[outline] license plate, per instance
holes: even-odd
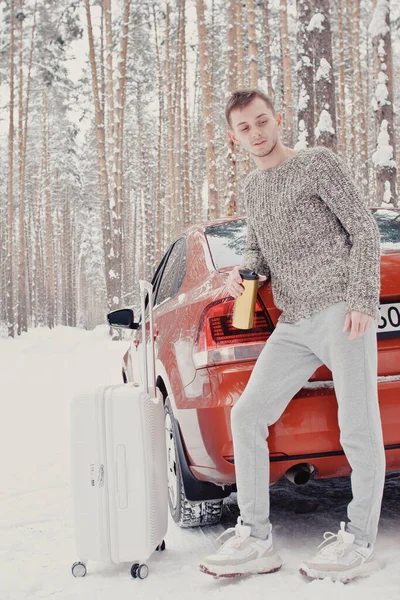
[[[395,303],[380,304],[379,309],[380,318],[378,319],[377,330],[377,334],[379,338],[391,337],[395,337],[400,336],[400,302],[393,302]]]

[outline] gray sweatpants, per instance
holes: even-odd
[[[340,442],[352,469],[351,480],[353,498],[348,507],[348,532],[355,534],[357,542],[366,545],[376,539],[382,499],[386,466],[377,389],[377,357],[376,318],[365,333],[349,341],[350,329],[343,333],[345,317],[345,301],[332,304],[308,317],[292,323],[278,323],[259,356],[243,393],[231,411],[231,423],[234,451],[238,504],[244,524],[251,525],[252,536],[265,539],[270,531],[269,512],[269,470],[268,427],[277,421],[293,397],[306,383],[317,368],[324,364],[331,370],[338,407],[338,419],[340,430]]]

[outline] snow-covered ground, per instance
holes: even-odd
[[[217,580],[200,572],[197,565],[201,557],[213,551],[215,539],[224,528],[235,524],[238,511],[234,495],[226,501],[222,524],[208,529],[181,530],[171,519],[166,539],[166,551],[154,554],[148,561],[150,572],[146,580],[132,580],[129,571],[130,565],[111,565],[89,562],[87,577],[74,579],[70,565],[76,560],[70,506],[69,443],[69,405],[71,396],[77,391],[120,380],[120,361],[128,342],[111,342],[107,337],[107,327],[100,326],[91,332],[63,327],[33,330],[16,340],[0,339],[0,387],[1,417],[0,424],[1,476],[0,600],[12,600],[44,598],[98,600],[118,599],[177,600],[212,598],[301,600],[349,598],[400,600],[400,472],[387,475],[379,535],[375,550],[385,568],[367,578],[354,581],[346,585],[325,580],[310,582],[297,573],[297,565],[313,552],[325,531],[337,532],[351,494],[349,477],[329,482],[314,481],[305,487],[296,487],[285,479],[271,488],[271,514],[277,546],[285,565],[277,573],[230,580]]]

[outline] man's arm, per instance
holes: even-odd
[[[352,247],[350,251],[349,282],[346,299],[346,313],[354,310],[369,314],[375,318],[379,304],[380,286],[380,235],[378,226],[373,217],[366,208],[349,170],[343,160],[331,150],[320,146],[318,154],[318,161],[312,166],[317,185],[317,193],[338,218],[343,226],[352,236]]]
[[[250,221],[250,217],[247,217],[247,235],[244,253],[241,266],[239,267],[252,269],[259,275],[266,275],[266,282],[270,277],[270,270],[265,258],[261,251],[256,235],[255,231]],[[247,216],[249,209],[249,185],[251,184],[252,172],[246,177],[244,184],[244,202]]]
[[[270,277],[270,269],[263,255],[259,246],[255,232],[250,222],[249,218],[247,218],[247,236],[245,250],[241,266],[247,268],[254,270],[257,274],[267,276],[266,282]]]

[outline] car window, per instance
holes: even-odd
[[[206,238],[208,242],[213,262],[216,269],[232,266],[239,264],[244,253],[247,234],[247,223],[245,218],[230,221],[206,227],[205,232]]]
[[[169,255],[172,250],[172,244],[164,255],[157,268],[154,274],[151,282],[153,286],[153,306],[155,299],[157,293],[161,278],[162,278],[163,271],[168,259]],[[147,302],[148,298],[146,298],[146,303],[145,305],[147,309]]]
[[[400,248],[400,211],[387,209],[373,209],[371,211],[377,223],[380,232],[381,246],[388,248]]]
[[[167,261],[170,252],[172,248],[172,244],[165,253],[163,257],[157,267],[152,277],[151,281],[153,288],[153,307],[158,287],[162,275],[163,269]],[[146,317],[148,314],[148,301],[149,297],[146,293],[145,302],[145,311]],[[141,323],[142,317],[140,313],[137,320]]]
[[[154,307],[165,301],[169,298],[173,298],[177,293],[183,282],[186,272],[186,238],[180,238],[175,243],[170,253],[162,273],[160,283],[156,292]]]
[[[153,288],[153,306],[154,304],[154,300],[157,292],[157,288],[162,274],[163,269],[168,257],[168,255],[172,247],[170,246],[158,264],[158,266],[155,271],[151,281]],[[146,293],[146,297],[144,303],[144,309],[147,316],[148,313],[149,297]],[[139,316],[139,322],[142,318],[142,315]]]

